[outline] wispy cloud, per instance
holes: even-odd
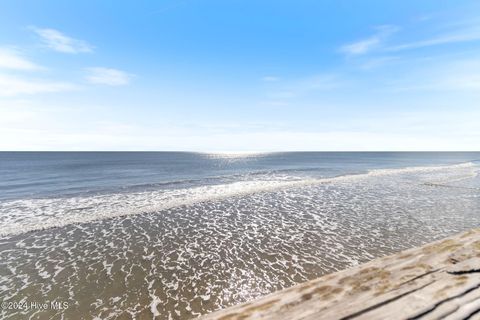
[[[87,81],[93,84],[99,84],[113,86],[119,86],[128,84],[131,80],[133,76],[130,74],[120,70],[116,69],[100,67],[93,67],[91,68],[87,68],[86,70],[88,74],[85,78]]]
[[[384,25],[374,28],[378,31],[375,34],[369,37],[346,45],[342,46],[340,50],[345,53],[349,55],[358,55],[365,54],[376,48],[380,47],[385,40],[392,34],[398,31],[399,29],[398,27],[390,25]]]
[[[428,39],[420,40],[393,46],[386,48],[387,51],[397,51],[427,47],[441,45],[457,43],[465,42],[480,41],[480,22],[474,25],[469,26],[434,36]]]
[[[67,82],[61,82],[38,79],[27,79],[4,74],[0,74],[0,96],[7,97],[11,96],[15,96],[25,94],[29,95],[31,94],[55,92],[68,91],[78,89],[78,86]]]
[[[57,30],[48,28],[42,28],[32,27],[31,29],[40,37],[42,41],[47,47],[51,49],[59,52],[75,54],[78,53],[87,53],[93,51],[93,46],[85,41],[72,38],[68,36]]]
[[[0,69],[6,69],[26,71],[31,71],[43,69],[44,68],[36,64],[23,57],[20,52],[12,48],[0,48]]]
[[[18,72],[26,71],[29,75],[29,72],[45,69],[45,68],[27,59],[14,47],[4,47],[0,49],[0,69],[4,69],[8,70],[8,73],[0,73],[0,97],[9,97],[42,93],[48,93],[74,90],[79,87],[69,82],[32,78],[23,73],[21,74]]]

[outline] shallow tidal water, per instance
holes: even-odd
[[[52,209],[58,199],[43,198],[24,200],[8,200],[0,203],[0,211],[13,213],[0,221],[11,226],[0,239],[0,293],[2,301],[31,302],[68,302],[68,307],[60,310],[34,308],[19,310],[0,310],[0,319],[189,319],[222,308],[250,300],[275,291],[383,256],[416,246],[468,229],[480,226],[480,182],[477,163],[467,162],[458,164],[373,170],[363,173],[324,178],[289,179],[266,186],[263,179],[260,185],[242,184],[241,192],[225,192],[228,188],[202,190],[203,197],[162,207],[156,204],[157,191],[143,191],[136,194],[115,195],[115,203],[131,202],[135,208],[135,199],[144,199],[147,192],[151,211],[146,204],[134,214],[122,207],[124,215],[106,214],[107,205],[104,209],[104,218],[88,220],[84,223],[70,222],[67,217],[77,217],[77,213],[66,215],[67,223],[58,222],[55,228],[34,228],[27,221],[43,215],[59,221],[66,210],[76,209],[67,205],[72,199],[68,198],[60,208]],[[113,203],[107,194],[95,200],[85,196],[74,201],[87,214],[96,207],[83,206],[87,200],[93,203]],[[180,188],[175,190],[176,199],[191,199],[192,194]],[[28,232],[19,230],[23,225]]]

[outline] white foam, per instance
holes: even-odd
[[[161,315],[157,309],[157,307],[161,302],[161,301],[157,296],[153,296],[152,299],[150,306],[150,309],[152,313],[154,318],[159,317]]]
[[[453,169],[475,169],[476,165],[471,162],[464,163],[451,165],[437,166],[422,166],[410,167],[391,169],[380,169],[370,170],[367,175],[371,175],[375,176],[393,174],[412,173],[418,173],[416,172],[425,173]],[[471,170],[472,174],[478,170]]]
[[[394,169],[384,169],[372,170],[363,174],[347,175],[330,178],[306,178],[299,180],[287,180],[282,177],[277,180],[260,180],[240,181],[226,184],[205,186],[170,190],[162,190],[89,196],[83,196],[67,198],[26,199],[0,202],[0,236],[4,236],[55,227],[60,227],[77,223],[82,223],[128,215],[143,213],[154,212],[184,205],[190,205],[201,202],[261,192],[326,183],[342,183],[374,177],[403,174],[412,174],[451,171],[465,171],[463,174],[476,175],[476,167],[472,162],[447,166],[413,167]]]

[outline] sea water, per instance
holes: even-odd
[[[480,225],[480,153],[338,153],[304,152],[282,153],[83,152],[60,153],[51,152],[2,152],[0,156],[0,296],[3,301],[22,303],[62,302],[67,308],[23,308],[0,310],[0,317],[8,319],[39,318],[126,319],[130,318],[187,319],[267,294],[314,278]]]

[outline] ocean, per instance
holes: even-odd
[[[255,298],[320,276],[444,237],[468,229],[480,226],[480,153],[341,152],[212,153],[167,152],[0,152],[0,296],[3,301],[16,302],[18,309],[0,309],[0,319],[19,319],[31,317],[35,319],[191,319],[212,311]],[[63,302],[66,308],[40,308],[35,303]]]

